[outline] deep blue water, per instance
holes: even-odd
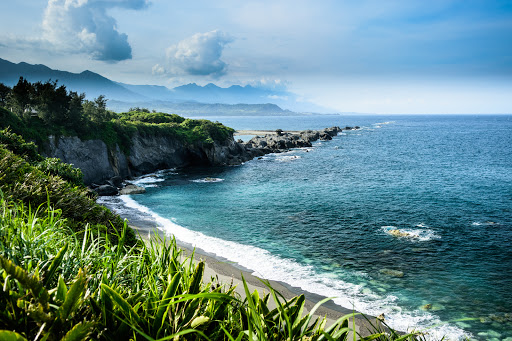
[[[163,219],[162,224],[179,239],[250,268],[261,276],[282,281],[325,296],[337,296],[336,303],[376,316],[384,312],[389,323],[398,329],[419,328],[449,322],[435,327],[434,331],[455,338],[469,332],[474,339],[512,339],[512,115],[483,116],[317,116],[295,117],[218,117],[212,118],[236,129],[317,129],[333,126],[360,125],[362,130],[348,131],[330,141],[316,143],[312,148],[295,150],[282,154],[272,154],[236,167],[225,167],[159,173],[158,182],[148,183],[147,193],[131,198]],[[393,237],[389,232],[396,229],[406,233],[407,237]],[[218,182],[201,181],[206,177],[219,178]],[[462,318],[474,318],[468,321],[454,321]]]

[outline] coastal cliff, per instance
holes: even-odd
[[[62,136],[57,138],[53,136],[50,137],[44,155],[51,157],[56,157],[81,169],[84,175],[84,184],[102,183],[106,180],[116,177],[127,178],[153,172],[160,169],[185,167],[190,166],[210,166],[237,165],[250,159],[254,156],[242,145],[234,141],[231,136],[222,141],[215,141],[211,143],[198,142],[190,144],[169,136],[150,136],[137,133],[132,137],[128,153],[123,153],[118,145],[110,148],[103,140],[82,140],[76,136],[70,137]]]
[[[84,183],[88,185],[105,183],[108,179],[117,178],[124,179],[149,173],[162,169],[187,167],[192,166],[215,166],[238,165],[253,158],[270,153],[280,152],[287,149],[301,147],[310,147],[311,143],[319,139],[328,140],[342,131],[338,126],[317,131],[308,130],[296,133],[282,132],[255,137],[245,144],[241,141],[236,142],[231,134],[222,140],[216,140],[211,143],[200,141],[189,143],[171,136],[161,135],[150,135],[137,133],[131,137],[128,153],[123,153],[119,145],[109,147],[103,140],[82,140],[75,136],[71,137],[63,136],[59,137],[51,136],[45,149],[46,156],[59,158],[64,162],[72,164],[76,167],[81,169],[84,175]]]

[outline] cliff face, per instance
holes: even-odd
[[[132,143],[128,157],[124,155],[118,146],[109,149],[102,140],[93,140],[83,141],[76,137],[50,137],[49,143],[46,149],[46,156],[59,158],[64,162],[72,164],[82,170],[85,184],[100,183],[115,176],[126,178],[156,171],[160,169],[191,166],[208,166],[235,165],[253,158],[245,149],[231,138],[207,146],[200,143],[192,144],[186,144],[172,137],[158,136],[144,136],[137,134],[132,138]]]
[[[132,137],[130,150],[128,155],[123,154],[118,146],[109,149],[102,140],[91,140],[83,141],[76,137],[50,137],[46,152],[46,156],[59,158],[64,162],[72,164],[81,169],[84,175],[84,182],[88,185],[94,183],[99,184],[114,177],[127,178],[153,172],[160,169],[165,169],[192,166],[211,166],[238,165],[255,157],[282,151],[290,148],[305,147],[311,146],[311,142],[318,140],[329,140],[342,131],[338,126],[317,131],[308,130],[293,134],[284,132],[277,135],[266,135],[262,137],[256,137],[246,143],[237,143],[231,136],[222,141],[216,141],[212,144],[204,144],[200,142],[189,144],[169,136],[151,136],[136,134]]]

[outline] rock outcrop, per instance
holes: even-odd
[[[234,141],[233,137],[207,144],[199,142],[191,144],[186,143],[171,136],[151,136],[136,134],[132,137],[129,153],[122,153],[119,146],[109,147],[101,140],[91,140],[83,141],[76,137],[51,137],[45,151],[46,156],[56,157],[81,169],[84,175],[84,182],[92,187],[99,193],[113,193],[123,187],[121,183],[123,179],[150,173],[161,169],[178,168],[190,166],[211,166],[238,165],[259,156],[298,147],[310,147],[315,140],[330,140],[342,130],[338,126],[316,131],[308,130],[297,133],[282,132],[278,135],[266,135],[262,137],[255,137],[246,143]]]
[[[245,144],[246,149],[251,153],[258,154],[265,154],[279,152],[292,148],[311,147],[313,142],[319,140],[331,140],[333,136],[335,136],[343,130],[338,127],[333,127],[320,130],[306,130],[298,133],[280,132],[277,134],[269,134],[262,137],[258,136],[253,138]]]
[[[84,182],[88,185],[95,184],[108,184],[115,187],[120,187],[118,183],[107,183],[107,181],[116,181],[152,172],[161,169],[194,166],[207,166],[236,165],[249,160],[253,157],[244,147],[230,138],[223,141],[216,141],[212,144],[204,144],[200,143],[188,144],[169,136],[143,136],[139,134],[135,134],[132,139],[132,144],[126,156],[118,146],[108,147],[102,140],[81,140],[77,137],[50,137],[44,153],[46,156],[59,158],[64,162],[72,164],[76,167],[81,169],[84,175]]]

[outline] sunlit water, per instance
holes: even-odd
[[[310,116],[273,118],[217,117],[213,118],[236,129],[319,129],[334,125],[360,125],[362,129],[343,133],[331,141],[317,142],[310,148],[265,156],[239,166],[162,172],[137,182],[147,188],[146,194],[122,198],[123,203],[153,215],[165,231],[175,234],[177,239],[228,259],[254,271],[256,275],[285,282],[308,291],[326,296],[336,296],[336,304],[374,316],[384,313],[389,324],[400,330],[427,328],[434,337],[445,335],[453,339],[469,336],[481,340],[512,340],[512,116]]]

